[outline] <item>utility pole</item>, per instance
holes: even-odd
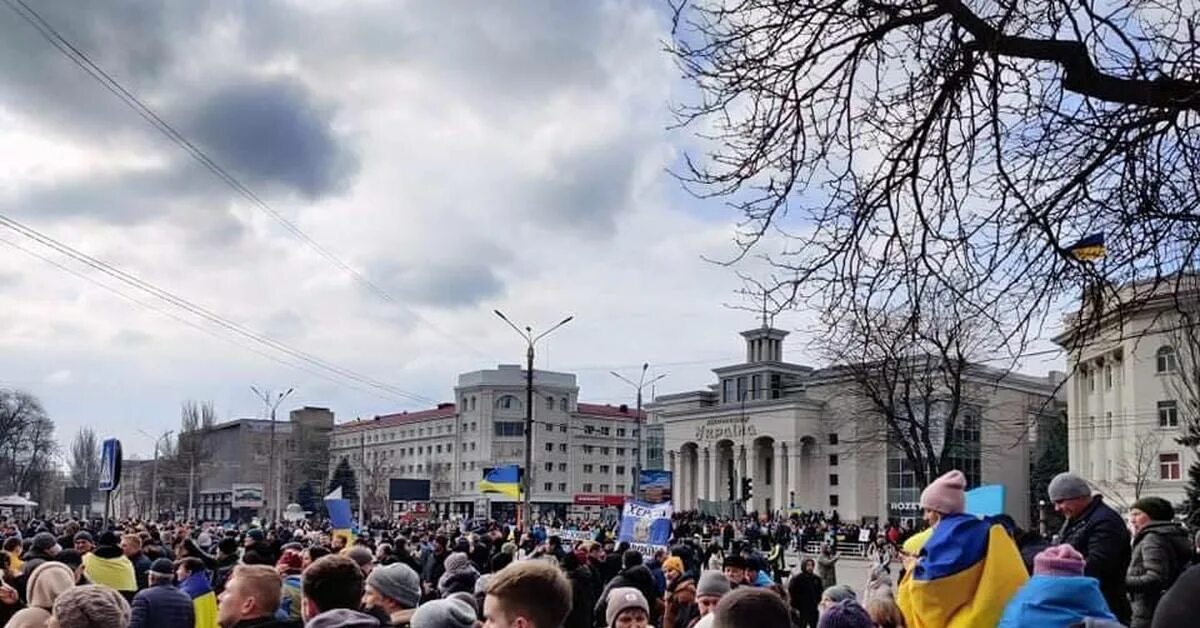
[[[157,502],[158,480],[158,463],[160,452],[160,443],[168,439],[174,430],[167,430],[154,441],[154,454],[152,466],[151,508],[151,520],[157,521],[158,511]],[[139,428],[137,431],[148,438],[152,438],[149,434]]]
[[[505,322],[527,342],[526,399],[524,433],[525,446],[524,457],[524,471],[522,478],[521,486],[523,493],[523,510],[526,529],[531,529],[531,520],[532,514],[531,503],[532,479],[533,394],[535,343],[559,328],[573,320],[573,316],[569,316],[539,335],[534,337],[532,327],[526,326],[523,330],[510,321],[500,310],[494,310],[495,314]]]
[[[635,421],[637,437],[637,450],[631,493],[636,501],[640,485],[640,475],[642,468],[644,422],[642,416],[643,390],[645,386],[654,384],[667,376],[662,373],[646,382],[645,378],[650,364],[644,362],[639,378],[636,383],[614,371],[609,371],[613,376],[633,387],[636,391],[636,408]]]
[[[260,390],[251,385],[252,392],[263,401],[266,412],[270,419],[270,440],[267,482],[264,488],[264,496],[273,484],[274,494],[270,501],[271,507],[267,509],[271,516],[270,521],[277,521],[282,510],[280,506],[281,494],[281,473],[279,473],[276,451],[276,410],[285,398],[294,392],[294,388],[290,388],[274,397],[269,389]]]

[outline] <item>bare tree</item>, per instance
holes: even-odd
[[[833,314],[884,292],[899,301],[917,298],[903,289],[910,276],[926,277],[942,291],[955,294],[965,312],[1019,355],[1060,307],[1063,296],[1083,293],[1119,300],[1116,285],[1136,279],[1144,292],[1173,279],[1177,269],[1195,267],[1200,246],[1200,141],[1200,45],[1195,36],[1200,5],[1185,0],[1107,4],[1092,0],[1006,0],[970,5],[960,0],[863,0],[852,3],[678,0],[670,53],[698,90],[696,99],[677,108],[680,125],[691,125],[706,143],[678,174],[694,194],[725,199],[743,215],[735,260],[752,252],[764,237],[783,237],[783,253],[757,248],[777,270],[774,279],[788,305],[812,305]],[[1106,234],[1107,254],[1101,261],[1078,260],[1070,250],[1073,241],[1094,233]],[[1083,315],[1095,319],[1103,310],[1088,308]]]
[[[74,486],[95,490],[99,482],[101,459],[101,444],[94,430],[85,426],[78,430],[70,446],[70,462],[69,466],[71,480]]]
[[[173,474],[180,478],[185,478],[182,498],[187,500],[190,516],[200,476],[203,472],[203,465],[209,462],[212,456],[211,446],[206,437],[215,424],[216,414],[212,401],[198,402],[188,400],[181,405],[181,427],[175,446],[174,469]]]
[[[54,468],[53,457],[58,453],[58,447],[53,435],[54,423],[48,416],[37,398],[25,391],[0,388],[0,492],[29,492],[40,497],[44,497],[48,473]]]
[[[1112,502],[1126,508],[1142,496],[1148,484],[1158,477],[1159,453],[1161,449],[1162,438],[1160,434],[1152,429],[1137,432],[1129,448],[1115,463],[1116,480],[1096,483],[1101,493]]]
[[[383,454],[384,452],[377,450],[372,452],[363,463],[362,484],[363,496],[368,516],[372,513],[383,513],[385,517],[390,514],[389,497],[390,480],[396,469],[395,465],[391,464]]]

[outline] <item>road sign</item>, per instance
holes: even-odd
[[[104,491],[113,491],[119,486],[121,472],[121,446],[119,440],[112,438],[103,440],[98,489]]]

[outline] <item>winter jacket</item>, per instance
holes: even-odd
[[[148,572],[153,562],[143,553],[140,552],[136,555],[129,559],[134,568],[135,580],[139,591],[148,588]]]
[[[824,588],[821,579],[813,573],[802,572],[791,578],[788,584],[788,593],[791,606],[805,616],[815,613],[822,596]]]
[[[662,599],[656,596],[656,585],[648,568],[643,565],[637,565],[627,569],[608,582],[596,603],[594,609],[594,615],[595,625],[600,626],[606,625],[607,598],[610,591],[615,588],[624,587],[632,587],[638,589],[649,603],[650,607],[650,619],[649,624],[653,626],[661,626],[661,620],[663,608]]]
[[[217,558],[212,580],[212,587],[215,594],[219,596],[225,590],[225,585],[231,575],[233,570],[239,563],[239,557],[236,553],[228,555],[221,555]]]
[[[44,628],[50,619],[53,605],[58,596],[74,585],[74,573],[71,568],[61,563],[53,562],[43,562],[30,573],[28,581],[29,605],[14,614],[5,626],[15,628]]]
[[[586,566],[582,566],[566,574],[571,585],[572,595],[572,608],[563,624],[563,628],[592,628],[592,617],[591,613],[596,601],[596,594],[592,570]]]
[[[1114,619],[1100,591],[1098,580],[1084,576],[1057,576],[1035,575],[1024,584],[1007,604],[997,628],[1026,628],[1040,626],[1070,626],[1087,618]]]
[[[1151,521],[1137,533],[1132,550],[1132,555],[1125,582],[1130,595],[1132,609],[1131,628],[1147,628],[1151,625],[1156,607],[1160,598],[1186,568],[1191,558],[1191,540],[1185,530],[1175,522],[1165,521]]]
[[[175,628],[195,626],[195,608],[191,598],[172,584],[159,584],[140,591],[134,597],[131,607],[131,620],[128,628]]]
[[[1086,561],[1085,575],[1095,578],[1100,582],[1100,589],[1117,620],[1127,624],[1130,620],[1131,610],[1126,594],[1126,574],[1131,560],[1130,536],[1123,518],[1110,507],[1103,503],[1101,496],[1092,497],[1092,502],[1078,517],[1066,521],[1060,533],[1060,542],[1070,544],[1083,555]]]
[[[380,622],[375,618],[359,611],[341,608],[323,612],[313,617],[305,624],[305,628],[379,628]]]
[[[817,572],[825,588],[833,586],[837,584],[836,563],[840,557],[836,555],[827,556],[823,554],[816,559],[817,567]]]
[[[663,617],[662,628],[687,628],[693,620],[699,617],[699,608],[695,601],[696,597],[696,581],[689,576],[683,575],[678,578],[670,585],[666,601]]]
[[[1154,613],[1151,628],[1176,628],[1193,626],[1196,622],[1196,600],[1200,599],[1200,566],[1195,566],[1186,570],[1160,600]]]

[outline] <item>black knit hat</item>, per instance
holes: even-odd
[[[1175,512],[1173,507],[1170,502],[1160,497],[1149,496],[1141,498],[1132,504],[1131,509],[1136,509],[1141,511],[1155,521],[1170,521],[1174,519]]]

